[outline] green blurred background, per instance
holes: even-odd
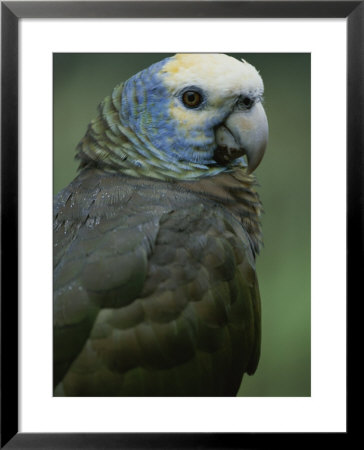
[[[239,392],[240,396],[310,396],[310,222],[310,54],[304,53],[244,53],[230,55],[239,58],[244,58],[259,70],[265,85],[264,105],[268,118],[270,130],[269,144],[264,158],[256,173],[260,185],[259,190],[265,212],[262,220],[265,243],[257,262],[257,266],[262,302],[262,346],[260,363],[254,377],[245,376]],[[74,158],[76,146],[85,133],[88,124],[96,115],[96,107],[105,96],[109,95],[116,84],[170,54],[71,54],[54,54],[54,192],[56,193],[70,182],[76,174],[77,164]]]

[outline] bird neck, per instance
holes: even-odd
[[[216,165],[211,166],[190,162],[172,162],[167,160],[164,153],[160,151],[150,143],[146,137],[140,136],[120,120],[120,112],[122,104],[123,83],[114,88],[113,92],[99,104],[97,118],[91,121],[85,135],[77,146],[76,157],[80,162],[79,169],[88,168],[98,168],[111,173],[121,173],[135,177],[146,177],[164,180],[174,179],[179,180],[191,180],[213,176],[228,170],[228,167]]]
[[[257,183],[254,175],[247,174],[245,169],[237,168],[230,172],[225,172],[212,177],[204,178],[199,180],[179,182],[182,187],[187,190],[198,194],[214,202],[222,205],[241,223],[248,234],[251,242],[253,251],[258,254],[263,244],[263,240],[260,219],[263,211],[261,202],[258,194],[255,189]]]

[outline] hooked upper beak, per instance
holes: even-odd
[[[225,164],[241,156],[246,155],[248,163],[248,173],[252,173],[259,165],[264,155],[268,139],[268,121],[263,107],[261,103],[257,103],[249,110],[234,110],[228,117],[223,124],[216,129],[215,135],[217,146],[218,146],[214,156],[216,161],[220,163]]]

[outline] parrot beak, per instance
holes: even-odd
[[[223,124],[216,129],[215,135],[217,146],[214,157],[218,163],[225,164],[246,154],[248,163],[248,173],[252,173],[259,165],[264,155],[268,139],[268,121],[263,107],[261,103],[257,103],[251,110],[234,110],[228,117]]]

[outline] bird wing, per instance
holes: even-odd
[[[126,186],[119,189],[108,182],[108,177],[78,177],[66,190],[60,193],[55,203],[54,238],[54,381],[55,385],[60,381],[75,357],[79,354],[88,338],[96,318],[101,309],[107,307],[119,307],[133,300],[141,292],[147,271],[147,262],[153,246],[158,229],[158,219],[156,215],[131,214],[125,215],[117,209],[123,202],[127,203],[133,194]]]
[[[201,198],[196,194],[183,191],[169,183],[144,181],[88,170],[57,197],[55,212],[54,257],[54,378],[57,395],[90,396],[149,395],[236,395],[244,372],[254,373],[259,358],[260,344],[260,301],[252,250],[247,234],[236,219],[219,205]]]

